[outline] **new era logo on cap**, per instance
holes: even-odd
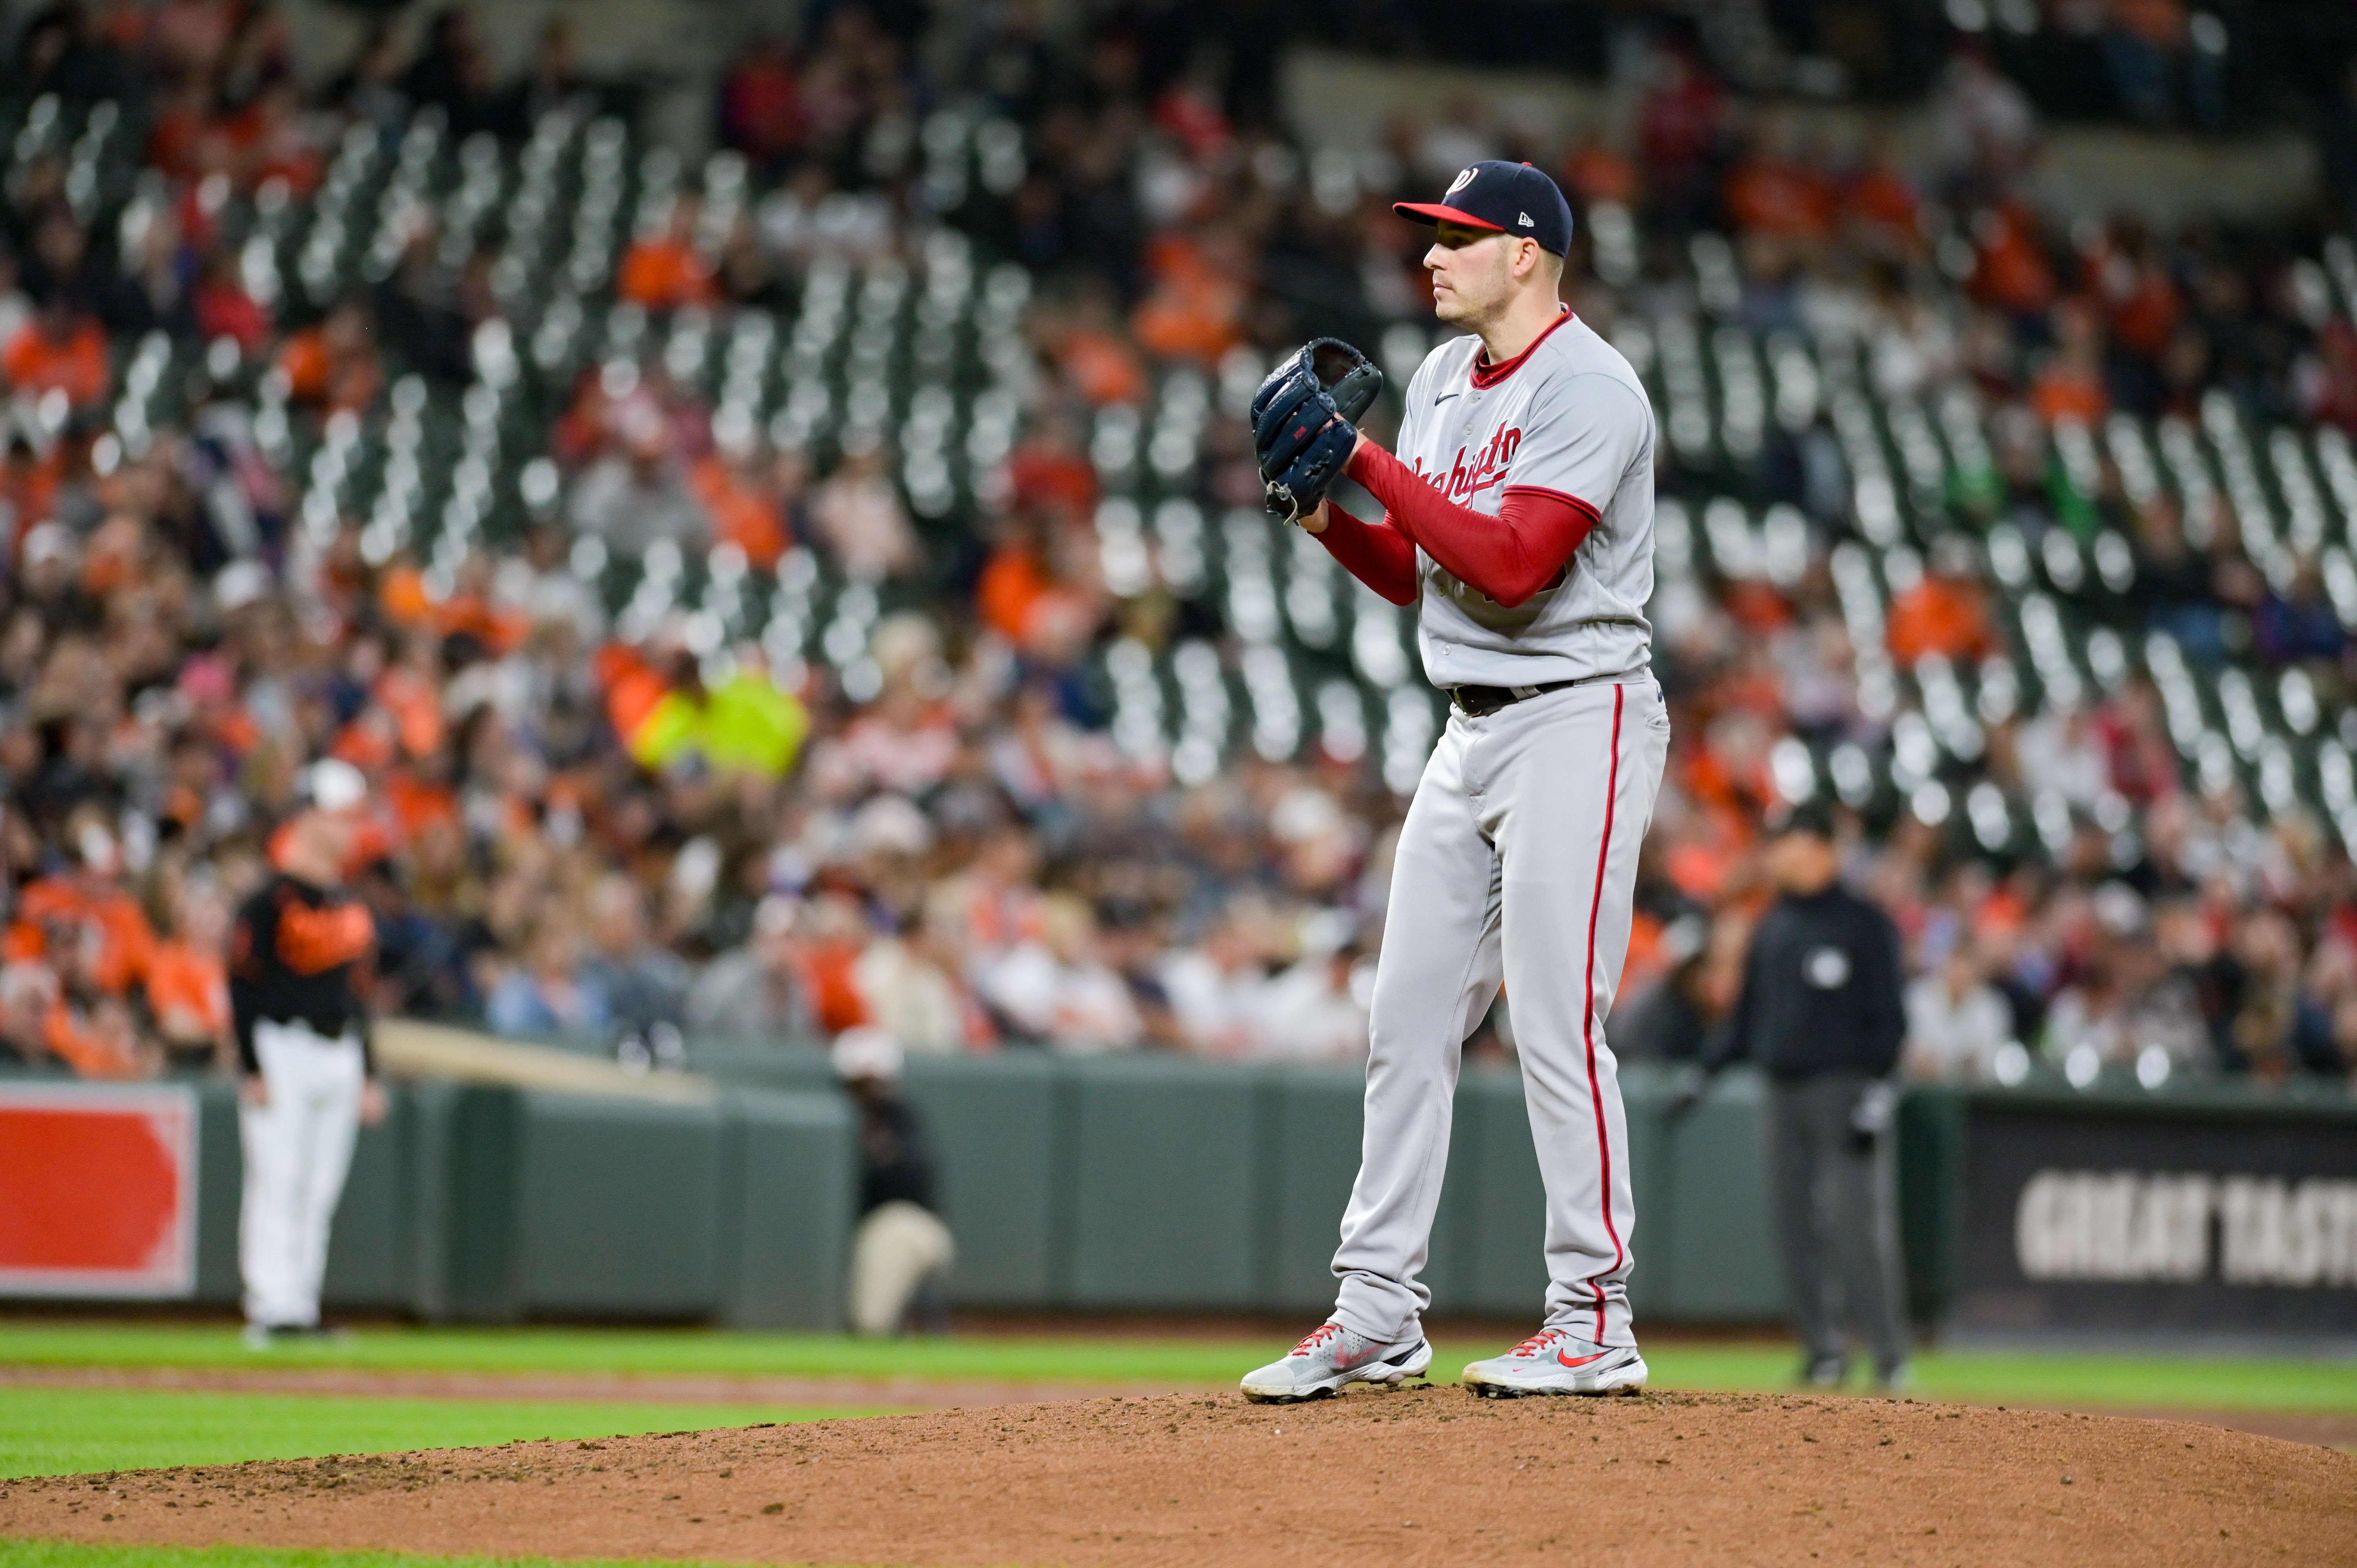
[[[1529,164],[1484,159],[1459,172],[1438,203],[1395,203],[1394,211],[1415,221],[1437,225],[1444,220],[1482,230],[1526,234],[1545,250],[1559,255],[1566,254],[1573,231],[1573,218],[1567,202],[1553,179]]]

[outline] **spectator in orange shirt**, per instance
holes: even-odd
[[[1910,669],[1924,657],[1935,652],[1956,663],[1976,660],[1998,650],[1968,543],[1953,537],[1943,540],[1932,553],[1932,561],[1919,582],[1894,599],[1888,619],[1888,639],[1891,656],[1903,669]]]
[[[663,229],[638,240],[626,253],[617,274],[617,291],[622,297],[652,312],[667,312],[689,306],[711,304],[718,297],[711,265],[695,246],[697,205],[692,198],[677,198]]]
[[[1844,217],[1851,231],[1871,248],[1887,256],[1902,257],[1916,254],[1922,246],[1920,204],[1914,188],[1884,151],[1878,151],[1849,182],[1842,199]]]
[[[2057,347],[2037,375],[2029,396],[2032,408],[2050,426],[2067,418],[2092,429],[2100,424],[2108,409],[2108,396],[2104,379],[2102,329],[2093,306],[2083,299],[2071,298],[2058,303],[2051,314]]]
[[[1075,422],[1065,414],[1051,412],[1039,418],[1011,456],[1008,473],[1017,507],[1035,507],[1074,522],[1088,523],[1093,519],[1100,492],[1099,478],[1083,448]]]
[[[791,540],[782,504],[755,461],[750,444],[733,455],[716,450],[696,460],[688,473],[687,487],[710,516],[715,541],[735,544],[752,566],[771,570]]]
[[[2039,241],[2034,218],[2018,204],[2010,203],[1983,210],[1972,220],[1978,257],[1967,287],[1975,297],[2021,317],[2043,312],[2052,302],[2056,285],[2052,269]]]
[[[355,295],[339,302],[321,322],[290,338],[279,360],[289,379],[295,402],[329,410],[363,411],[373,403],[384,377],[376,346],[374,319],[364,299]]]
[[[2157,364],[2184,313],[2184,300],[2162,253],[2141,225],[2129,220],[2119,226],[2119,243],[2105,259],[2101,270],[2104,295],[2109,307],[2111,338],[2130,353]]]
[[[1580,140],[1565,159],[1562,173],[1565,185],[1588,205],[1606,200],[1633,209],[1642,193],[1642,174],[1622,147],[1596,135]]]
[[[1069,309],[1039,311],[1035,330],[1039,344],[1071,387],[1085,403],[1095,407],[1110,403],[1143,404],[1151,388],[1140,356],[1123,330],[1111,289],[1099,282],[1082,285]]]
[[[156,948],[155,933],[138,902],[115,881],[122,866],[116,840],[95,809],[84,808],[68,823],[68,834],[82,863],[71,871],[43,877],[27,888],[18,901],[17,920],[41,933],[40,951],[56,965],[105,994],[121,995],[145,977]]]
[[[1019,512],[1010,517],[1006,538],[987,562],[976,586],[976,605],[985,622],[1035,658],[1061,663],[1096,624],[1096,604],[1086,585],[1071,568],[1076,549],[1063,548],[1039,513]]]
[[[79,1078],[117,1079],[151,1076],[155,1064],[152,1051],[143,1048],[129,1005],[119,997],[106,996],[99,999],[85,1009],[60,999],[50,1005],[44,1027],[44,1043],[49,1052],[71,1066]]]
[[[1839,206],[1838,194],[1830,182],[1805,163],[1786,155],[1770,137],[1763,137],[1728,176],[1723,198],[1729,216],[1740,229],[1798,239],[1819,240],[1830,235]]]
[[[1148,249],[1147,264],[1155,281],[1147,296],[1134,314],[1132,327],[1139,341],[1157,355],[1215,365],[1225,351],[1242,339],[1242,324],[1252,285],[1246,252],[1235,233],[1219,227],[1198,238],[1173,234],[1157,239]]]
[[[91,407],[104,402],[112,382],[105,332],[96,317],[79,309],[71,299],[61,293],[48,299],[6,347],[0,364],[11,387],[20,394],[38,397],[52,390],[62,391],[75,408]]]
[[[190,880],[182,886],[174,914],[172,939],[157,946],[146,977],[146,1001],[169,1064],[199,1068],[226,1063],[231,1015],[224,962],[230,923],[230,907],[217,885],[208,878]]]

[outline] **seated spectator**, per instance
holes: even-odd
[[[1248,253],[1232,229],[1215,228],[1198,235],[1166,233],[1148,246],[1147,266],[1153,281],[1146,296],[1133,314],[1131,328],[1138,341],[1155,354],[1215,367],[1228,349],[1241,341],[1251,279]]]
[[[1085,901],[1071,894],[1053,894],[1043,900],[1039,937],[1021,942],[985,966],[978,977],[978,989],[1017,1036],[1044,1042],[1060,1053],[1078,1055],[1128,1049],[1139,1043],[1143,1025],[1126,983],[1104,962],[1096,940],[1093,917]]]
[[[799,145],[806,130],[791,46],[772,32],[757,33],[724,74],[720,86],[719,120],[721,143],[743,154],[759,168],[772,172]]]
[[[17,396],[36,402],[50,392],[61,392],[73,409],[93,408],[105,400],[113,384],[105,328],[96,317],[78,307],[72,297],[61,290],[46,300],[0,352],[0,371]]]
[[[1937,972],[1918,976],[1906,988],[1907,1034],[1902,1065],[1908,1077],[1918,1081],[1977,1083],[1993,1081],[1996,1052],[2013,1039],[2011,1010],[2002,994],[1986,981],[1979,953],[1967,940],[1953,943]]]
[[[751,931],[744,944],[718,955],[704,967],[688,990],[684,1008],[686,1023],[695,1032],[784,1043],[813,1038],[818,1026],[803,972],[804,961],[798,932],[799,903],[789,896],[771,894],[757,905]]]
[[[1267,910],[1256,900],[1240,897],[1195,945],[1168,954],[1161,966],[1160,981],[1190,1050],[1208,1057],[1241,1058],[1252,1055],[1261,1043],[1259,1001],[1266,982]]]
[[[364,299],[356,296],[339,302],[319,323],[289,338],[279,358],[279,367],[287,376],[292,402],[328,411],[363,411],[373,403],[384,381],[383,366],[376,347],[374,319]]]
[[[847,452],[835,469],[814,491],[810,509],[813,535],[846,575],[859,580],[875,581],[909,572],[919,564],[918,545],[909,515],[888,474],[887,453],[879,445]]]
[[[1657,960],[1663,966],[1657,979],[1641,988],[1631,986],[1624,976],[1623,998],[1616,1003],[1607,1033],[1620,1060],[1693,1061],[1700,1058],[1718,1015],[1709,994],[1709,923],[1699,914],[1688,914],[1670,922],[1662,931]]]
[[[952,904],[936,890],[925,897],[921,918],[902,933],[879,937],[868,944],[852,966],[851,978],[864,1004],[865,1016],[914,1051],[931,1056],[989,1045],[996,1036],[980,1003],[963,979],[965,966],[959,922]]]
[[[205,875],[186,880],[176,901],[171,939],[157,946],[146,975],[145,998],[167,1066],[198,1069],[229,1066],[231,1018],[225,962],[231,910],[214,879]]]
[[[1723,198],[1728,217],[1741,229],[1793,239],[1821,241],[1831,233],[1839,208],[1839,192],[1806,160],[1793,158],[1776,144],[1781,138],[1771,134],[1760,137],[1751,153],[1728,174]]]
[[[226,338],[236,343],[241,352],[251,355],[264,349],[274,328],[270,315],[248,294],[242,278],[236,254],[224,246],[209,253],[190,302],[198,330],[210,341]]]
[[[69,971],[101,994],[121,997],[145,979],[156,951],[154,930],[139,904],[118,882],[122,867],[120,843],[94,808],[75,812],[68,827],[80,861],[72,869],[43,877],[27,886],[18,900],[11,942],[15,950],[34,956],[46,955],[61,974]]]
[[[2099,428],[2110,404],[2104,374],[2104,354],[2101,320],[2085,300],[2074,298],[2058,302],[2051,314],[2056,346],[2038,372],[2029,396],[2032,408],[2050,426],[2072,420],[2091,431]]]
[[[676,198],[662,227],[640,238],[627,250],[618,269],[616,289],[621,297],[651,312],[666,313],[687,306],[710,305],[719,297],[711,264],[696,244],[696,224],[701,207],[690,198]]]
[[[36,959],[12,958],[0,968],[0,1047],[16,1065],[36,1069],[54,1064],[48,1043],[50,1012],[59,1003],[61,990],[54,972]]]
[[[675,456],[672,428],[661,410],[649,401],[629,402],[620,407],[618,447],[597,458],[574,486],[570,508],[575,531],[598,537],[615,553],[637,558],[660,539],[671,541],[685,552],[702,552],[710,538],[713,521],[695,495]]]
[[[683,1016],[688,974],[680,958],[653,940],[649,926],[645,897],[636,881],[619,872],[603,877],[589,890],[587,911],[591,949],[583,977],[603,998],[611,1027],[641,1033],[662,1023],[676,1027]]]
[[[735,546],[749,566],[770,572],[793,540],[785,499],[780,492],[778,465],[762,465],[754,444],[748,440],[732,449],[721,447],[697,459],[690,467],[687,487],[711,521],[713,537],[719,544]]]
[[[509,970],[489,991],[485,1009],[485,1021],[494,1032],[506,1036],[602,1038],[613,1017],[602,987],[581,963],[581,942],[574,927],[561,916],[542,919],[524,949],[522,961]]]
[[[1961,539],[1944,538],[1934,548],[1921,580],[1894,598],[1888,618],[1888,640],[1892,658],[1904,669],[1910,669],[1927,655],[1937,653],[1955,664],[1975,662],[2000,648],[1988,616],[1970,547]]]
[[[912,1326],[938,1332],[948,1326],[937,1280],[955,1261],[954,1239],[938,1216],[933,1160],[923,1123],[900,1092],[902,1061],[899,1045],[880,1029],[862,1028],[845,1032],[834,1046],[830,1061],[858,1112],[861,1174],[858,1219],[849,1273],[849,1316],[854,1332],[873,1337],[899,1334]]]
[[[1093,535],[1078,530],[1054,531],[1041,514],[1019,510],[1006,520],[1003,541],[992,553],[976,585],[976,605],[987,625],[1036,659],[1050,664],[1067,664],[1101,618],[1103,591],[1092,569]]]
[[[1355,943],[1346,942],[1329,950],[1310,950],[1270,979],[1259,1001],[1260,1037],[1255,1054],[1257,1059],[1344,1065],[1363,1060],[1369,1049],[1369,1010],[1372,993],[1373,967]]]

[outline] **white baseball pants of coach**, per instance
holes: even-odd
[[[1639,855],[1663,773],[1671,731],[1661,689],[1649,672],[1534,696],[1480,718],[1454,710],[1415,791],[1399,839],[1372,999],[1361,1166],[1341,1225],[1336,1320],[1351,1331],[1388,1344],[1415,1337],[1431,1293],[1421,1281],[1446,1167],[1462,1044],[1480,1022],[1504,983],[1545,1197],[1546,1325],[1608,1347],[1634,1344],[1626,1294],[1634,1220],[1624,1110],[1604,1028],[1625,959]]]
[[[247,1321],[260,1326],[307,1327],[317,1326],[331,1223],[348,1172],[361,1119],[365,1077],[364,1056],[357,1036],[327,1037],[303,1024],[262,1021],[253,1026],[255,1054],[268,1091],[266,1104],[240,1103],[240,1125],[243,1166],[239,1249]]]

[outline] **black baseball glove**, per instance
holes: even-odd
[[[1356,443],[1356,424],[1382,390],[1383,371],[1361,351],[1338,338],[1314,338],[1277,367],[1264,382],[1253,401],[1254,437],[1270,513],[1288,522],[1296,522],[1317,508],[1340,475]]]

